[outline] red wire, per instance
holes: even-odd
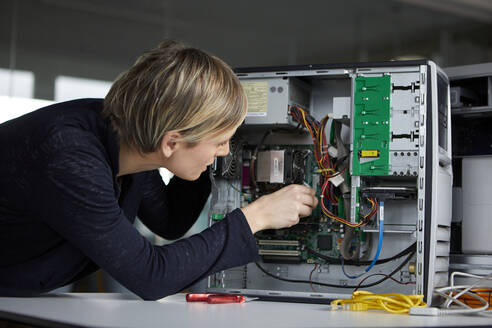
[[[333,183],[329,182],[330,184],[329,191],[327,197],[332,204],[334,204],[338,205],[336,201],[335,202],[334,191],[334,187]]]
[[[312,275],[314,271],[315,271],[318,266],[318,263],[315,263],[315,265],[313,269],[311,271],[309,277],[309,283],[311,288],[313,292],[316,292],[313,286],[312,285]]]
[[[334,191],[334,185],[328,180],[343,173],[347,169],[345,168],[331,175],[325,171],[325,167],[335,172],[337,165],[336,161],[332,164],[327,150],[325,151],[327,143],[325,129],[328,118],[324,117],[321,122],[315,120],[301,108],[296,106],[290,106],[290,115],[302,126],[306,128],[309,132],[313,141],[314,149],[314,154],[319,165],[322,170],[322,174],[326,179],[321,188],[321,202],[322,210],[344,223],[350,225],[354,224],[341,218],[340,218],[329,211],[326,207],[323,200],[326,198],[334,205],[338,205]],[[368,216],[364,219],[367,221],[377,212],[377,201],[370,199],[376,203]],[[319,147],[318,141],[321,141],[321,147]],[[369,222],[365,222],[359,226],[365,225]],[[328,193],[327,190],[327,186],[329,186]]]
[[[365,217],[364,221],[356,225],[359,227],[366,226],[369,221],[375,214],[377,212],[378,206],[376,198],[371,198],[371,202],[372,200],[374,202],[374,206],[370,213]],[[354,226],[354,223],[350,222],[339,217],[330,212],[326,207],[323,200],[325,198],[323,197],[320,202],[322,207],[323,211],[328,213],[339,221],[350,226]],[[328,182],[328,179],[323,185],[321,192],[322,195],[325,195]]]

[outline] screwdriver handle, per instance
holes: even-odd
[[[207,298],[207,303],[212,304],[234,303],[241,303],[245,302],[246,298],[244,296],[238,295],[209,295]]]
[[[213,294],[209,294],[203,293],[205,294],[196,293],[192,293],[190,294],[186,294],[186,301],[189,302],[206,302],[208,301],[208,297]]]

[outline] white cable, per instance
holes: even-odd
[[[482,276],[456,271],[451,274],[451,283],[450,287],[455,288],[454,284],[455,276],[458,275],[471,278],[476,278],[475,282],[470,286],[469,287],[465,286],[458,288],[464,288],[464,290],[453,297],[453,299],[457,299],[462,295],[481,284],[482,280],[492,280],[492,274],[490,274],[486,276]],[[445,303],[446,308],[449,308],[453,301],[449,298]]]
[[[447,287],[438,288],[433,291],[435,293],[446,299],[444,305],[445,309],[434,308],[436,307],[420,308],[410,308],[410,314],[415,315],[423,315],[434,316],[454,314],[477,314],[489,316],[492,314],[492,311],[487,311],[489,304],[488,302],[478,295],[469,291],[487,280],[492,280],[492,273],[485,276],[476,275],[460,272],[453,272],[451,275],[451,285]],[[474,298],[484,304],[482,307],[477,308],[473,308],[457,299],[465,294]],[[466,276],[465,277],[478,279],[471,285],[466,285],[454,286],[456,275]],[[462,308],[449,308],[453,304],[454,304]],[[460,291],[455,295],[451,296],[453,291]]]
[[[468,291],[464,292],[459,292],[460,296],[465,294],[470,296],[476,299],[484,304],[481,308],[473,308],[462,302],[458,300],[456,296],[449,296],[451,295],[444,292],[447,291],[454,291],[455,289],[459,289],[465,287],[465,290],[469,289],[468,286],[458,286],[454,287],[449,287],[441,288],[438,290],[433,291],[439,295],[456,304],[462,307],[462,309],[451,309],[448,307],[444,309],[440,309],[440,315],[453,314],[468,314],[480,312],[487,310],[489,306],[489,303],[481,297],[475,294]]]

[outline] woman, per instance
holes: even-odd
[[[83,99],[52,105],[0,125],[0,296],[36,295],[73,282],[100,268],[105,270],[123,285],[144,299],[153,300],[175,293],[212,273],[231,267],[245,264],[257,258],[257,248],[253,234],[261,229],[287,227],[297,223],[300,216],[308,216],[317,203],[313,190],[303,186],[289,186],[230,213],[224,219],[201,233],[165,246],[154,246],[141,236],[132,225],[136,216],[152,231],[165,238],[174,239],[183,235],[196,220],[210,192],[210,181],[206,170],[216,156],[225,156],[229,151],[229,140],[246,115],[246,99],[238,80],[229,67],[220,59],[173,41],[166,41],[153,50],[141,56],[131,68],[117,79],[105,99]],[[166,187],[157,170],[163,166],[176,175]]]

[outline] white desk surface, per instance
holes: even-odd
[[[331,311],[328,305],[255,301],[239,304],[223,304],[185,303],[185,294],[177,294],[156,302],[140,300],[131,295],[121,294],[69,293],[71,294],[52,294],[31,298],[12,298],[0,297],[0,318],[45,327],[137,327],[141,328],[160,327],[228,328],[279,327],[395,327],[492,326],[492,318],[473,316],[420,317],[416,316],[390,314],[380,311],[355,312],[341,311]]]

